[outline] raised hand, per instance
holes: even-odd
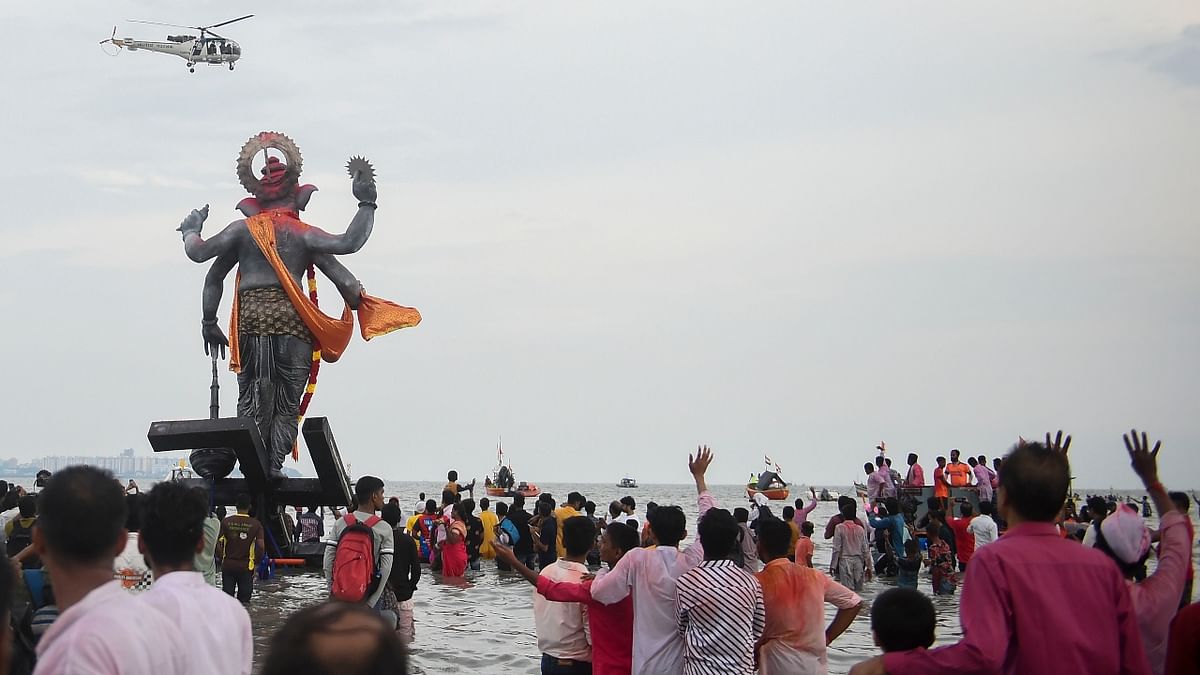
[[[713,458],[712,452],[708,446],[699,446],[695,456],[689,454],[689,470],[694,477],[703,477]]]
[[[1071,436],[1067,435],[1064,442],[1063,431],[1059,430],[1053,440],[1049,432],[1046,433],[1046,437],[1045,444],[1047,448],[1067,454],[1072,440]]]
[[[207,204],[200,209],[193,209],[189,215],[185,217],[177,229],[185,238],[190,233],[194,233],[199,234],[209,213],[209,205]]]
[[[377,190],[374,178],[364,171],[356,171],[352,183],[352,191],[354,196],[362,202],[369,202],[373,203],[377,201]]]
[[[1139,433],[1134,429],[1127,435],[1122,436],[1130,458],[1132,468],[1148,487],[1158,482],[1157,456],[1162,444],[1161,440],[1156,442],[1151,451],[1146,433],[1142,432],[1139,439]]]

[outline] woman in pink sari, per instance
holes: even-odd
[[[452,512],[452,520],[447,530],[446,538],[442,546],[441,554],[442,558],[442,577],[460,577],[464,575],[468,560],[466,545],[467,529],[460,510],[456,507]]]

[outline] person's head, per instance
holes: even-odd
[[[581,493],[572,491],[568,494],[567,501],[568,505],[577,510],[581,509],[587,501]]]
[[[908,465],[912,466],[916,464],[918,460],[918,455],[915,453],[909,453],[906,460]]]
[[[619,500],[624,507],[626,513],[633,514],[636,510],[636,501],[632,496],[626,495]]]
[[[978,456],[977,461],[978,459],[978,464],[983,465],[985,468],[987,465],[987,459],[985,455],[982,454]]]
[[[548,518],[552,513],[554,507],[552,501],[541,500],[537,504],[537,514]]]
[[[4,494],[3,498],[0,502],[0,510],[7,511],[17,507],[21,496],[16,489],[12,489]]]
[[[748,523],[749,517],[749,510],[743,507],[738,507],[733,510],[733,514],[735,519],[738,523]]]
[[[113,558],[125,547],[126,538],[123,526],[126,515],[125,492],[108,471],[88,466],[72,466],[61,470],[48,480],[40,495],[40,517],[33,531],[33,542],[38,555],[48,563],[89,566],[111,566]]]
[[[842,508],[845,504],[856,504],[855,498],[844,495],[840,495],[837,500],[839,514]]]
[[[782,515],[784,520],[787,521],[793,520],[795,516],[795,509],[791,506],[786,506],[783,508]]]
[[[509,508],[507,503],[501,502],[496,503],[495,511],[498,518],[505,518],[508,514]]]
[[[454,470],[449,470],[447,476],[448,482],[457,482],[458,478],[458,472]]]
[[[1142,518],[1133,507],[1122,504],[1106,517],[1097,529],[1095,548],[1103,552],[1115,561],[1127,579],[1143,580],[1146,575],[1146,564],[1150,551],[1151,537]]]
[[[888,514],[897,514],[901,513],[900,501],[895,497],[888,497],[883,500],[883,504],[886,506]]]
[[[37,496],[27,494],[18,500],[19,513],[21,518],[32,518],[37,516]]]
[[[425,514],[435,514],[438,509],[438,505],[436,501],[432,499],[428,499],[425,503]]]
[[[961,517],[967,518],[973,515],[973,509],[971,504],[967,502],[963,502],[960,506],[960,511]]]
[[[520,510],[524,509],[525,503],[525,497],[521,494],[516,494],[512,499],[512,503],[511,507],[515,510]]]
[[[1002,457],[994,457],[992,461],[993,469],[998,473],[1002,465],[1003,461]]]
[[[451,490],[443,490],[441,500],[442,506],[447,506],[456,503],[456,494]]]
[[[424,502],[426,499],[426,493],[420,491],[419,496],[419,501]]]
[[[875,473],[876,469],[875,465],[869,462],[864,464],[864,470],[865,474],[869,475]]]
[[[568,556],[573,558],[585,557],[592,548],[596,540],[596,528],[590,519],[585,516],[574,516],[563,521],[563,545]]]
[[[468,498],[463,500],[458,504],[457,509],[464,520],[468,520],[473,514],[476,505],[473,499]]]
[[[791,529],[785,522],[777,519],[770,519],[758,523],[758,555],[764,561],[770,561],[781,558],[786,558],[790,552],[791,534]]]
[[[241,493],[236,496],[235,503],[236,512],[244,515],[249,513],[251,508],[251,499],[249,494],[245,493]]]
[[[218,505],[214,507],[213,512],[217,519],[224,520],[228,514],[227,507],[223,505]]]
[[[139,550],[145,555],[156,572],[161,568],[191,570],[194,557],[204,546],[204,521],[207,515],[207,500],[192,490],[175,481],[165,481],[158,483],[140,499],[141,526],[139,540]]]
[[[388,523],[393,529],[397,527],[403,519],[403,515],[399,504],[388,503],[381,509],[381,519]]]
[[[800,525],[801,535],[807,537],[811,537],[815,531],[815,527],[811,521],[806,521]]]
[[[940,511],[931,511],[929,514],[929,523],[925,530],[926,535],[930,543],[935,543],[941,540],[941,528],[945,523],[944,512]]]
[[[959,462],[960,456],[960,451],[957,449],[952,449],[950,452],[950,461],[955,463]]]
[[[271,639],[261,675],[291,675],[295,673],[306,673],[310,675],[381,675],[385,673],[408,673],[406,650],[397,633],[382,620],[378,612],[364,605],[331,601],[294,612]]]
[[[1091,519],[1098,525],[1108,514],[1109,510],[1108,505],[1105,499],[1100,496],[1093,495],[1087,498],[1087,508]]]
[[[596,509],[596,504],[590,500],[585,502],[583,506],[585,513],[589,516],[594,516]]]
[[[978,463],[975,457],[971,456],[969,456],[967,460],[968,465],[972,467],[972,468],[976,467]]]
[[[652,502],[647,507],[647,520],[652,534],[658,545],[666,547],[675,547],[682,540],[686,533],[686,518],[682,510],[677,506],[666,506],[660,507]],[[648,508],[652,505],[653,509]]]
[[[991,502],[987,501],[982,501],[979,506],[979,511],[981,515],[991,516],[993,512],[993,507]],[[1074,511],[1072,508],[1072,513]]]
[[[794,502],[794,506],[796,511],[801,511],[804,507],[804,502],[802,498],[797,498]]]
[[[839,511],[844,521],[847,521],[855,519],[857,515],[857,504],[852,500],[845,502],[839,503]]]
[[[947,463],[946,457],[942,456],[938,456],[934,459],[939,467],[944,468]]]
[[[736,546],[739,529],[736,521],[731,513],[724,509],[709,509],[701,519],[697,527],[700,541],[703,547],[706,560],[723,560],[729,558]]]
[[[387,504],[392,504],[399,505],[400,501],[398,497],[394,496],[393,496],[389,498],[388,497]]]
[[[885,464],[888,469],[890,469],[892,465],[892,459],[890,458],[885,458]]]
[[[479,505],[481,512],[485,512],[489,510],[490,506],[490,500],[486,497],[482,497],[479,502]]]
[[[905,557],[912,559],[917,556],[919,551],[919,546],[918,542],[915,538],[911,538],[905,541],[904,546]]]
[[[365,475],[359,478],[355,484],[355,497],[360,510],[367,513],[372,513],[382,508],[384,504],[384,482],[375,476]]]
[[[609,514],[611,518],[616,518],[620,516],[624,513],[624,508],[622,504],[618,501],[613,500],[609,505]]]
[[[1014,448],[1005,459],[1004,471],[1000,475],[997,499],[1001,516],[1011,524],[1021,521],[1054,522],[1066,498],[1070,479],[1069,461],[1065,453],[1045,446],[1040,443],[1030,443]]]
[[[1176,510],[1186,515],[1190,514],[1191,502],[1187,494],[1180,491],[1173,491],[1168,493],[1168,496],[1171,500]]]
[[[600,541],[600,554],[601,560],[609,565],[610,569],[615,566],[620,559],[627,552],[639,546],[640,538],[636,528],[623,523],[611,523],[605,529]]]
[[[886,458],[882,455],[880,455],[875,458],[875,466],[879,469],[883,469],[886,465]]]
[[[932,603],[923,593],[911,588],[892,588],[877,596],[871,607],[871,626],[875,642],[885,653],[931,647],[935,638],[936,613]]]

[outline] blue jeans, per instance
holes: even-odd
[[[542,675],[591,675],[592,671],[592,666],[591,662],[566,659],[562,659],[546,654],[542,654],[541,671]]]

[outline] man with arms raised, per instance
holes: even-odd
[[[123,524],[126,518],[124,489],[108,471],[86,466],[71,466],[53,475],[40,495],[41,516],[33,533],[33,546],[54,581],[55,594],[61,614],[39,641],[36,673],[51,675],[67,673],[142,675],[188,674],[187,648],[178,628],[163,614],[122,589],[121,583],[113,579],[112,562],[127,540]]]
[[[1000,476],[998,499],[1000,512],[1010,525],[1005,536],[976,552],[966,572],[960,606],[962,640],[952,645],[931,650],[919,649],[889,653],[854,666],[850,675],[921,675],[952,674],[1059,675],[1063,673],[1087,673],[1091,675],[1146,675],[1150,672],[1129,593],[1117,567],[1100,552],[1083,547],[1058,535],[1054,522],[1067,496],[1070,472],[1067,454],[1071,437],[1063,444],[1061,431],[1054,442],[1023,444],[1011,450]],[[1056,583],[1056,577],[1069,570],[1071,583]]]
[[[252,669],[253,647],[249,615],[240,602],[207,583],[203,574],[193,569],[193,558],[204,545],[204,524],[207,513],[207,499],[176,481],[159,482],[141,501],[141,534],[137,545],[153,571],[154,583],[141,597],[144,602],[164,613],[187,639],[186,656],[194,672],[250,675]]]
[[[655,547],[646,549],[638,548],[627,552],[608,575],[595,579],[591,588],[593,598],[606,604],[612,604],[632,595],[634,608],[633,675],[677,675],[683,672],[684,645],[677,627],[676,597],[678,577],[698,564],[704,557],[702,545],[698,542],[682,551],[677,547],[686,534],[686,518],[679,507],[664,506],[655,509],[649,520],[649,532]],[[698,494],[698,511],[701,518],[716,504],[706,485],[705,473],[713,458],[708,446],[700,447],[694,458],[689,455],[689,468],[695,481]]]

